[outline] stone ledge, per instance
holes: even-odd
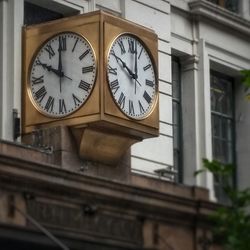
[[[56,165],[40,162],[37,160],[37,156],[34,156],[33,153],[40,154],[42,159],[43,152],[38,152],[32,149],[18,145],[10,144],[2,141],[0,144],[0,182],[2,188],[10,189],[16,192],[26,192],[30,190],[36,192],[41,192],[47,195],[56,197],[56,194],[63,195],[69,199],[76,196],[87,195],[92,195],[113,203],[119,206],[123,206],[127,204],[135,209],[143,209],[145,213],[151,214],[155,217],[154,211],[157,211],[157,216],[164,215],[171,213],[176,214],[183,214],[191,216],[195,216],[197,212],[197,204],[203,201],[210,203],[207,199],[208,195],[206,190],[196,187],[190,187],[186,186],[145,177],[132,174],[130,181],[114,180],[110,178],[90,175],[71,169],[62,168]],[[17,157],[16,154],[20,149],[25,156],[29,155],[28,159]],[[3,153],[2,147],[5,149]]]
[[[189,3],[190,10],[191,12],[194,16],[203,17],[211,20],[215,23],[219,23],[225,26],[233,29],[239,32],[248,36],[249,38],[250,34],[250,21],[247,20],[234,13],[214,4],[209,2],[210,1],[202,0],[197,0]]]

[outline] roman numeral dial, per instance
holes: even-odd
[[[29,84],[28,92],[33,104],[38,111],[44,115],[54,118],[61,118],[69,115],[81,108],[88,99],[94,87],[96,78],[97,66],[94,50],[86,38],[76,33],[70,32],[63,32],[53,36],[47,40],[34,57],[30,67]]]
[[[108,56],[106,72],[111,94],[118,109],[126,116],[133,119],[140,120],[145,119],[152,111],[157,98],[158,88],[154,61],[150,55],[148,48],[145,45],[138,37],[130,34],[122,34],[115,39],[111,45]]]

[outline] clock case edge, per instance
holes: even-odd
[[[96,54],[97,64],[97,72],[96,83],[94,88],[99,87],[98,91],[100,95],[95,101],[100,100],[98,105],[99,109],[96,113],[87,114],[87,115],[78,111],[67,117],[59,119],[55,119],[46,117],[35,110],[35,115],[37,122],[27,126],[25,118],[22,121],[22,127],[23,133],[27,133],[39,128],[63,125],[79,128],[80,127],[92,126],[95,128],[100,128],[104,127],[105,131],[111,123],[110,128],[112,130],[116,128],[118,132],[124,133],[124,129],[128,128],[131,135],[142,139],[157,136],[159,135],[159,101],[158,94],[153,110],[149,116],[142,120],[136,120],[130,119],[120,112],[113,100],[108,87],[106,72],[106,61],[107,51],[113,40],[117,34],[112,37],[109,37],[109,41],[105,41],[105,26],[110,25],[117,30],[116,32],[128,33],[136,35],[144,42],[146,46],[150,46],[148,40],[151,40],[150,51],[152,57],[156,68],[155,73],[157,81],[157,88],[159,88],[158,81],[158,49],[157,36],[152,30],[131,22],[112,15],[103,11],[97,11],[63,19],[23,28],[23,54],[27,53],[26,39],[27,37],[39,34],[49,33],[48,37],[53,34],[65,31],[71,31],[75,26],[86,25],[93,23],[99,23],[99,29],[100,35],[98,40],[99,44],[96,47],[100,48]],[[25,56],[23,56],[23,81],[27,83],[28,78],[27,73],[29,62],[25,61]],[[24,118],[25,117],[27,109],[26,105],[31,101],[27,99],[26,89],[24,86],[23,93],[24,104],[23,109]],[[110,105],[115,110],[115,114],[110,114],[109,107]],[[55,32],[54,26],[58,27]],[[89,37],[85,37],[90,41]],[[86,105],[89,101],[87,99]],[[50,32],[51,27],[52,27],[52,31]]]

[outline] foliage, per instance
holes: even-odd
[[[246,97],[250,100],[250,70],[243,70],[241,71],[242,77],[242,81],[245,86],[245,90],[247,93]]]
[[[208,171],[215,175],[220,176],[223,180],[222,187],[226,195],[230,202],[231,206],[221,206],[212,214],[211,219],[214,225],[213,229],[214,239],[221,244],[228,250],[250,250],[250,214],[247,210],[250,205],[250,189],[238,190],[231,184],[232,175],[234,171],[234,167],[230,164],[226,165],[222,164],[215,160],[211,161],[204,159],[203,161],[204,165],[203,169],[196,172],[195,175],[199,174],[203,172]]]

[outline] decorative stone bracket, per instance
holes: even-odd
[[[123,155],[134,143],[139,142],[139,140],[134,138],[118,134],[107,133],[107,131],[102,131],[94,128],[86,127],[84,128],[72,128],[71,130],[74,137],[76,141],[79,152],[80,159],[92,160],[90,161],[99,162],[109,165],[116,165],[119,161]]]

